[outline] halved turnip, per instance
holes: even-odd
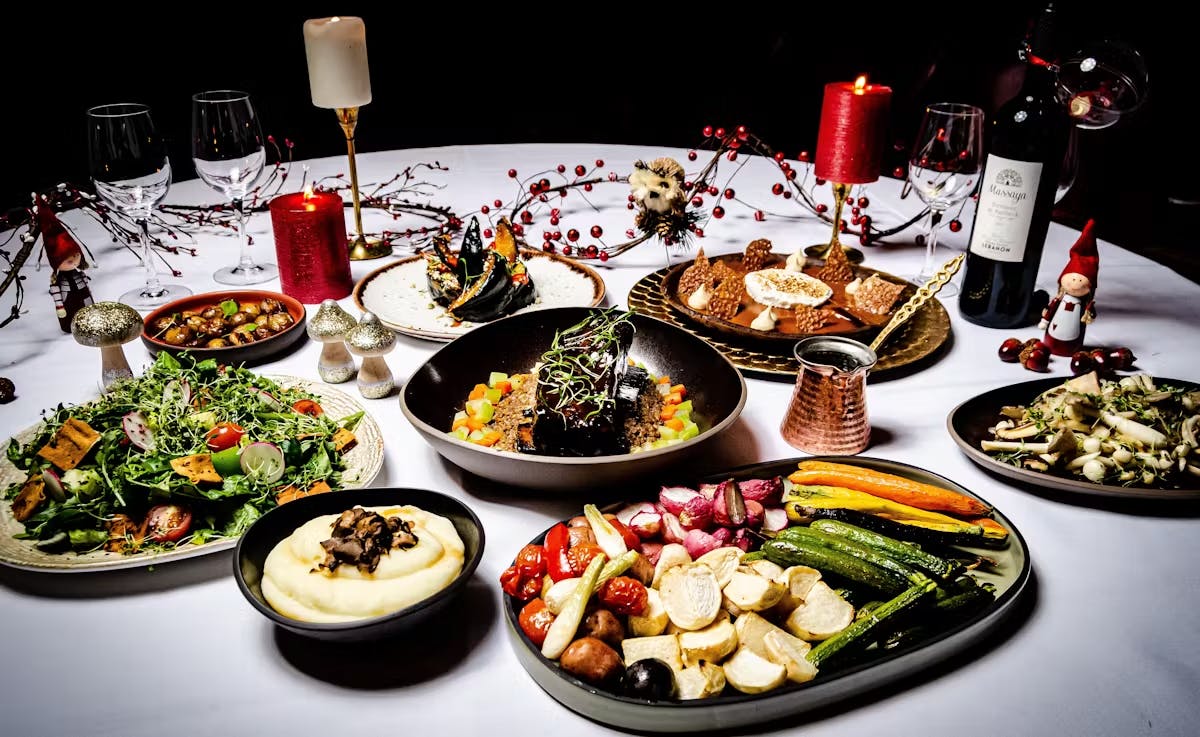
[[[706,530],[712,526],[713,520],[713,503],[697,494],[687,502],[678,514],[679,522],[686,530]]]
[[[286,406],[271,394],[271,393],[256,387],[251,387],[248,391],[255,396],[267,407],[271,410],[277,412],[283,412]]]
[[[657,537],[662,530],[663,526],[662,515],[655,511],[652,505],[648,505],[650,511],[641,511],[634,515],[626,524],[638,537],[645,540]]]
[[[630,525],[632,518],[641,512],[648,512],[652,513],[656,512],[654,504],[647,502],[629,504],[616,513],[617,519],[627,526]]]
[[[680,544],[667,544],[661,548],[660,554],[656,562],[654,575],[652,581],[651,588],[658,588],[665,573],[672,568],[676,566],[688,564],[693,561],[684,546]]]
[[[243,448],[239,456],[239,461],[242,471],[247,475],[256,476],[266,483],[273,483],[279,480],[283,475],[286,465],[284,453],[277,445],[267,442],[255,442]]]
[[[61,503],[66,501],[66,492],[60,479],[56,472],[47,467],[42,473],[43,480],[45,491],[53,500]]]
[[[783,492],[783,481],[781,477],[776,476],[769,479],[755,479],[739,482],[739,487],[744,499],[756,501],[766,506],[781,503]]]
[[[785,509],[779,508],[765,509],[762,528],[764,532],[773,533],[779,532],[787,528],[788,524],[788,517]]]
[[[155,440],[146,418],[141,412],[135,411],[126,414],[122,420],[122,428],[129,441],[143,451],[150,452],[155,449]]]
[[[659,496],[659,503],[663,506],[666,511],[678,516],[693,499],[702,498],[699,493],[689,488],[676,486],[677,487],[662,487]]]
[[[682,544],[688,532],[682,526],[678,518],[673,514],[665,511],[662,515],[662,532],[663,540],[668,543],[677,543]]]

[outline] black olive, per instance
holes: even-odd
[[[656,659],[644,659],[635,662],[627,667],[624,680],[626,694],[631,697],[652,700],[664,700],[673,698],[676,692],[676,685],[671,668],[663,661]]]

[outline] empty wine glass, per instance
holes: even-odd
[[[233,285],[245,285],[261,283],[276,277],[279,269],[272,263],[256,263],[252,257],[246,227],[247,216],[244,200],[265,168],[266,158],[264,139],[254,108],[247,93],[233,90],[218,90],[198,93],[192,96],[192,156],[199,178],[230,200],[237,217],[237,227],[240,244],[240,256],[237,265],[220,269],[213,276],[218,283]]]
[[[1071,127],[1069,132],[1068,141],[1061,167],[1060,167],[1054,202],[1058,204],[1066,195],[1072,187],[1077,176],[1079,164],[1078,141],[1078,131],[1077,127]]]
[[[190,289],[179,285],[164,285],[158,280],[156,259],[148,229],[153,207],[166,196],[171,183],[171,169],[164,142],[156,130],[148,106],[132,103],[120,103],[93,107],[87,111],[89,164],[90,174],[98,195],[105,203],[133,219],[136,223],[146,283],[140,288],[121,294],[120,301],[135,307],[153,307],[192,293]]]
[[[943,215],[949,208],[962,202],[974,192],[982,166],[983,132],[984,113],[978,107],[956,103],[935,103],[926,107],[910,160],[908,175],[911,186],[930,211],[925,237],[926,252],[922,270],[912,279],[920,283],[928,282],[939,265],[935,261],[937,234]],[[958,290],[954,284],[945,284],[939,292],[943,297],[953,296]]]
[[[1113,125],[1124,115],[1134,111],[1145,101],[1149,90],[1149,77],[1144,58],[1136,49],[1123,42],[1111,40],[1102,40],[1087,44],[1070,55],[1057,69],[1059,96],[1077,126],[1086,129],[1101,129]]]

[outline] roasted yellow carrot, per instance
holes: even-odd
[[[797,485],[826,485],[852,489],[921,509],[948,513],[968,517],[981,517],[990,514],[990,508],[979,500],[951,490],[858,466],[822,461],[803,461],[788,478]]]

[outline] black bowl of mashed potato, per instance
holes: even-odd
[[[325,640],[346,641],[388,637],[415,627],[442,611],[465,587],[482,558],[486,538],[478,517],[463,502],[436,491],[406,488],[352,489],[301,497],[275,508],[256,521],[240,539],[234,557],[234,573],[240,590],[253,607],[277,625],[301,635]]]

